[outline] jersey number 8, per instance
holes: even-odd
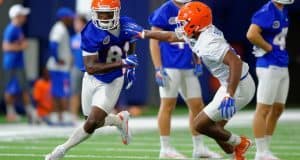
[[[111,46],[107,53],[106,63],[111,63],[119,61],[122,59],[123,52],[121,48],[119,46],[115,45],[114,45],[112,46]],[[125,43],[124,47],[123,48],[123,49],[126,54],[129,50],[129,43]]]

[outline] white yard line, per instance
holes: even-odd
[[[124,156],[102,155],[77,155],[71,154],[64,157],[69,158],[75,159],[80,158],[98,159],[100,158],[105,159],[149,159],[156,159],[159,157],[147,156]],[[22,154],[4,153],[0,153],[0,157],[43,157],[46,155],[40,154]],[[284,152],[286,153],[280,153],[281,156],[300,156],[300,153],[290,153]],[[256,153],[252,152],[247,152],[248,155],[253,155]],[[280,154],[275,152],[274,154]],[[187,160],[190,159],[189,157]]]
[[[157,157],[141,156],[111,156],[89,155],[67,155],[64,157],[69,158],[75,159],[82,158],[97,159],[101,158],[106,159],[157,159]],[[5,157],[43,157],[46,155],[40,154],[16,154],[4,153],[0,153],[0,156]]]
[[[32,126],[25,124],[7,124],[3,125],[0,125],[0,141],[12,141],[18,139],[31,139],[53,137],[67,137],[74,129],[74,127],[60,127],[38,126]],[[133,118],[130,122],[131,129],[134,132],[143,132],[151,130],[156,130],[157,126],[156,117],[141,117],[137,118]],[[248,111],[246,112],[242,112],[236,115],[230,122],[227,126],[234,127],[248,126],[251,125],[253,115],[253,111]],[[172,119],[172,129],[187,129],[189,125],[188,124],[188,115],[184,116],[174,116]],[[300,122],[300,110],[287,110],[282,116],[280,120],[282,122]],[[109,133],[116,132],[116,129],[111,127],[105,127],[96,131],[100,134],[105,134]]]
[[[97,147],[91,148],[80,148],[80,151],[87,151],[92,153],[92,151],[99,152],[107,152],[111,151],[122,152],[134,152],[132,153],[141,152],[146,153],[153,152],[157,153],[160,151],[159,147],[155,147],[158,149],[142,149],[141,147],[137,148],[119,148],[112,146],[106,145],[109,147],[103,148],[95,148]],[[1,151],[9,150],[14,149],[22,150],[41,151],[49,151],[53,149],[53,147],[47,146],[49,147],[41,146],[32,146],[28,147],[20,146],[0,146]],[[287,146],[284,145],[280,146],[272,146],[272,149],[285,150],[289,151],[294,150],[300,150],[300,147],[298,146]],[[189,148],[186,148],[182,146],[180,147],[183,148],[179,151],[186,152],[192,152],[192,150],[190,150],[191,144],[187,144],[183,146],[189,146]],[[148,148],[149,146],[145,142],[144,146],[146,145]],[[218,148],[218,149],[220,148],[215,145],[214,145],[215,147],[213,148]],[[76,148],[73,149],[76,150]],[[214,147],[209,147],[212,148]]]
[[[44,146],[55,145],[60,143],[63,141],[58,140],[54,140],[40,141],[35,140],[28,142],[29,141],[24,141],[24,144],[30,143],[31,144],[35,144],[40,146]],[[155,147],[160,146],[159,140],[155,142],[146,142],[142,140],[141,141],[135,140],[129,145],[136,147],[140,147],[145,146],[146,143],[148,147]],[[121,139],[120,142],[107,142],[101,141],[99,138],[99,141],[93,141],[89,140],[84,142],[84,144],[89,145],[99,145],[116,146],[120,146],[121,142]],[[298,146],[299,144],[299,140],[289,141],[284,140],[282,143],[272,143],[272,145],[276,145],[275,144],[279,145],[283,145]],[[192,146],[192,142],[189,143],[187,140],[186,143],[179,142],[180,146],[185,147]],[[206,144],[209,146],[216,146],[211,143]],[[19,140],[18,142],[16,145],[17,145],[21,144]],[[13,144],[9,144],[12,145],[13,147]]]

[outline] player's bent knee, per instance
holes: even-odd
[[[104,125],[105,119],[105,118],[107,115],[107,113],[101,109],[97,107],[92,107],[92,109],[85,123],[84,127],[86,131],[86,132],[91,133],[92,133],[98,128],[99,128]]]
[[[274,105],[272,109],[272,114],[277,117],[280,117],[282,113],[284,110],[284,105]]]
[[[193,123],[193,128],[198,132],[204,134],[206,133],[207,125],[209,123],[205,123],[207,122],[207,118],[208,118],[206,114],[202,111],[203,112],[200,112],[194,120]]]
[[[255,116],[258,116],[267,117],[267,116],[271,110],[271,106],[268,106],[259,104],[257,108],[256,109]]]
[[[167,113],[171,114],[172,112],[175,108],[175,106],[167,105],[163,105],[163,103],[160,107],[160,112]]]
[[[88,118],[84,125],[84,126],[86,132],[91,134],[92,133],[98,128],[102,126],[103,126],[104,122],[104,120],[97,120],[93,118]]]

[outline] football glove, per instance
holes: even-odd
[[[144,36],[143,35],[144,31],[143,33],[144,28],[141,26],[135,23],[126,23],[123,27],[123,29],[125,33],[128,37],[132,37],[132,40],[130,41],[133,41],[137,39],[143,39]]]
[[[223,99],[218,109],[220,110],[221,117],[226,120],[228,120],[233,117],[233,116],[236,112],[235,99],[228,95],[226,95]]]
[[[137,66],[138,66],[138,58],[136,54],[134,54],[127,56],[126,59],[123,59],[122,62],[125,67],[129,68],[133,68]]]
[[[169,81],[170,79],[167,73],[164,68],[157,68],[156,70],[155,79],[156,77],[156,82],[158,85],[158,86],[162,87],[166,87],[168,79]]]
[[[194,71],[194,75],[199,77],[200,76],[203,74],[203,68],[202,64],[195,64]]]
[[[253,47],[253,52],[252,52],[255,56],[256,57],[260,57],[264,56],[267,52],[261,48],[260,48],[256,46]]]
[[[136,71],[135,73],[136,69],[137,68],[128,68],[126,71],[126,76],[125,74],[127,82],[126,90],[130,89],[132,87],[133,83],[136,79]]]

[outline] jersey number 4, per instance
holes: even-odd
[[[288,28],[284,28],[283,27],[282,32],[275,36],[274,41],[273,39],[273,44],[276,45],[278,45],[280,48],[280,50],[285,50],[286,46],[286,37],[288,32]]]

